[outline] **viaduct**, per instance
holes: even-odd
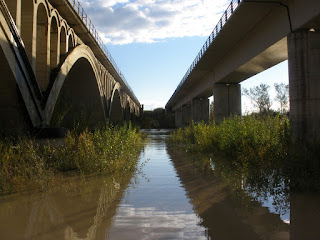
[[[110,54],[104,45],[88,17],[77,0],[0,0],[0,130],[2,134],[17,134],[29,128],[66,127],[71,129],[78,121],[85,121],[89,128],[107,120],[116,121],[134,120],[140,114],[141,106]]]
[[[176,125],[182,126],[194,121],[209,121],[209,102],[208,97],[214,95],[214,118],[217,123],[230,115],[241,115],[241,92],[240,83],[245,80],[283,61],[288,59],[290,104],[290,121],[293,139],[301,141],[319,139],[320,133],[320,20],[320,0],[232,0],[230,4],[180,83],[172,96],[166,105],[166,110],[174,112]]]

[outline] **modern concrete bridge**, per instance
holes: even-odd
[[[85,121],[89,128],[107,120],[116,121],[131,120],[140,114],[140,104],[122,74],[104,45],[92,24],[77,0],[0,0],[0,86],[0,132],[5,133],[18,133],[30,127],[35,128],[50,126],[59,126],[72,128],[76,122]]]
[[[194,121],[209,121],[209,102],[208,97],[214,95],[214,118],[217,123],[232,114],[241,115],[241,91],[239,83],[287,59],[289,68],[290,108],[290,116],[293,138],[303,140],[319,139],[320,133],[320,18],[320,0],[232,0],[230,4],[217,25],[183,78],[172,96],[166,105],[166,109],[175,113],[176,126],[182,126]]]

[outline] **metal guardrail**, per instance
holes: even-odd
[[[200,60],[206,51],[220,32],[233,13],[243,0],[232,0],[228,7],[220,19],[210,35],[194,60],[184,76],[177,87],[175,91],[168,102],[169,103],[173,97],[180,88],[185,81],[197,65]]]
[[[128,89],[131,93],[135,99],[135,100],[139,102],[137,98],[133,92],[130,86],[126,80],[125,77],[120,70],[115,61],[106,47],[90,19],[86,13],[78,0],[67,0],[78,14],[79,16],[85,24],[92,36],[93,36],[100,47],[115,69],[118,74],[122,80],[126,85]]]

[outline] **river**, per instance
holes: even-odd
[[[70,177],[58,183],[56,188],[40,193],[23,193],[0,197],[0,239],[6,240],[17,239],[56,239],[73,240],[88,239],[194,239],[318,239],[317,228],[319,224],[320,210],[319,204],[320,198],[318,194],[290,194],[288,198],[278,199],[281,193],[267,195],[263,198],[253,191],[246,189],[242,179],[238,179],[241,187],[235,190],[231,182],[227,182],[215,174],[214,161],[209,157],[204,157],[210,162],[209,167],[199,164],[196,156],[168,148],[165,142],[167,131],[163,130],[147,131],[151,139],[142,150],[140,155],[139,170],[134,174],[125,174],[109,176]]]

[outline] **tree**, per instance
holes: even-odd
[[[280,113],[283,114],[287,112],[288,111],[289,95],[289,86],[288,84],[280,83],[281,84],[275,83],[274,86],[276,91],[276,95],[275,100],[279,102],[280,106]]]
[[[262,114],[268,114],[270,110],[271,106],[271,103],[269,94],[269,90],[270,86],[265,84],[259,84],[261,85],[248,89],[250,90],[246,89],[243,90],[243,94],[250,98],[255,107],[256,107],[259,109],[259,113]]]

